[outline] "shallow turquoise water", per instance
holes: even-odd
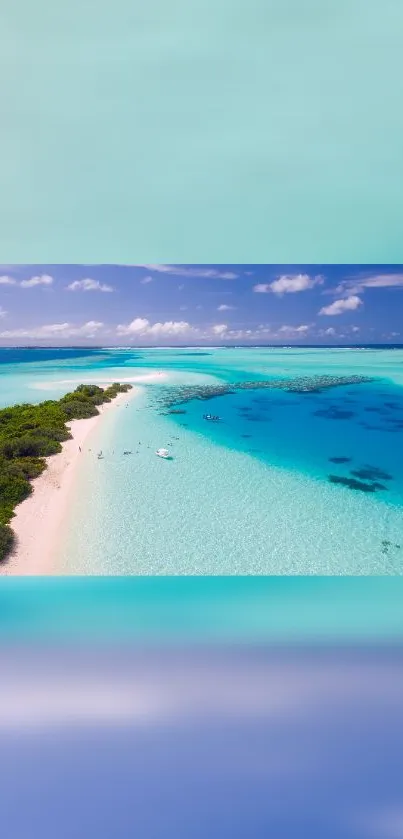
[[[60,352],[37,350],[27,356],[9,357],[9,362],[0,366],[2,404],[23,399],[41,399],[64,392],[81,381],[101,381],[129,377],[155,370],[167,372],[167,384],[143,384],[139,395],[106,414],[90,438],[80,466],[75,495],[65,525],[60,560],[62,569],[74,573],[107,574],[400,574],[403,567],[403,460],[402,447],[403,395],[402,350],[240,349],[116,350]],[[374,376],[374,382],[337,388],[319,393],[299,394],[276,390],[244,390],[204,402],[193,400],[182,407],[186,415],[163,415],[157,399],[167,385],[233,382],[281,377],[288,379],[319,374]],[[374,494],[329,483],[329,475],[349,478],[369,472],[380,475]],[[171,446],[173,459],[165,463],[154,456],[158,446]],[[205,423],[202,415],[207,411],[221,415],[221,423]],[[102,448],[105,460],[99,462],[94,453]]]

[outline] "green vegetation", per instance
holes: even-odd
[[[45,457],[56,454],[62,450],[62,442],[70,439],[71,435],[66,423],[74,419],[87,418],[99,414],[97,406],[110,401],[120,393],[131,389],[132,385],[115,383],[104,390],[96,385],[81,385],[73,392],[67,394],[57,401],[49,400],[38,405],[24,404],[0,410],[0,561],[4,560],[13,548],[14,536],[10,523],[14,513],[14,508],[32,492],[31,480],[39,476],[46,467]]]

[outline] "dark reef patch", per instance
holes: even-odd
[[[381,426],[377,427],[377,430],[393,433],[402,431],[403,427],[403,422],[402,424],[398,424]]]
[[[262,396],[258,397],[255,397],[251,400],[252,402],[262,406],[269,406],[269,402],[266,396]]]
[[[344,477],[331,474],[327,477],[329,481],[334,484],[339,484],[347,487],[352,490],[368,493],[374,493],[379,490],[385,490],[388,488],[377,482],[368,483],[352,478]]]
[[[365,421],[360,421],[358,424],[364,428],[374,431],[393,431],[396,429],[386,426],[378,425],[374,425],[369,423]]]
[[[398,550],[401,548],[400,544],[393,544],[391,541],[387,540],[383,540],[381,543],[382,547],[381,549],[381,553],[385,555],[389,553],[390,548],[394,548]]]
[[[289,393],[305,394],[310,393],[321,393],[326,390],[347,385],[369,383],[373,381],[372,377],[355,375],[351,376],[344,376],[322,375],[324,376],[297,377],[290,379],[261,380],[237,382],[232,384],[226,383],[211,385],[189,385],[174,387],[161,388],[156,399],[157,404],[166,408],[185,403],[194,399],[207,400],[217,397],[235,393],[241,390],[258,390],[262,389],[277,390],[282,390]]]
[[[353,411],[345,410],[340,409],[333,406],[326,409],[320,409],[314,412],[313,415],[332,420],[346,420],[351,418],[355,415]]]
[[[337,456],[333,457],[329,457],[329,461],[336,464],[342,464],[346,463],[351,462],[351,458],[350,457],[342,456],[339,457]]]
[[[369,465],[365,465],[365,466],[359,469],[355,470],[351,470],[350,474],[360,479],[372,481],[380,480],[384,480],[388,481],[393,480],[393,476],[379,467]]]
[[[391,425],[397,428],[403,428],[403,418],[399,417],[393,417],[395,418],[389,417],[388,421]]]

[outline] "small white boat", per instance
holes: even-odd
[[[170,454],[168,450],[164,448],[158,448],[160,449],[156,450],[156,455],[162,458],[166,459],[170,457]]]

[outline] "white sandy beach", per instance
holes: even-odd
[[[73,437],[62,445],[62,452],[46,459],[47,467],[40,477],[33,481],[33,492],[29,497],[16,507],[15,515],[10,524],[16,536],[16,547],[9,559],[0,569],[0,575],[48,575],[56,573],[55,562],[56,548],[62,523],[64,519],[74,485],[75,475],[84,443],[88,443],[88,439],[94,429],[101,420],[104,413],[117,407],[140,392],[140,389],[134,385],[129,392],[120,394],[111,402],[100,406],[99,415],[86,419],[74,420],[67,424]],[[164,374],[155,373],[145,376],[133,377],[122,381],[138,382],[160,380]],[[106,388],[111,382],[91,382]]]

